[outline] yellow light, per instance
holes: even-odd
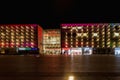
[[[21,41],[24,41],[24,39],[21,39]]]
[[[115,32],[114,35],[116,37],[120,36],[119,35],[119,33]]]
[[[88,42],[85,43],[88,44]]]
[[[104,34],[104,32],[101,33]]]
[[[6,34],[2,33],[0,34],[4,36]]]
[[[74,80],[74,76],[69,76],[68,80]]]
[[[75,43],[78,44],[78,42]]]
[[[80,43],[83,44],[83,42]]]
[[[32,35],[31,38],[34,38]]]
[[[101,40],[104,41],[104,39]]]
[[[113,45],[113,49],[114,48],[117,46]]]
[[[94,44],[94,42],[91,43]]]
[[[96,40],[99,41],[99,39]]]
[[[64,40],[67,42],[67,39]]]
[[[68,28],[66,27],[68,26],[65,26],[61,28],[65,29]]]
[[[83,29],[80,30],[83,32]]]
[[[76,28],[81,29],[82,29],[82,26],[80,26]]]
[[[16,44],[19,45],[18,41]]]
[[[98,33],[93,33],[93,36],[96,37],[98,36]]]
[[[3,41],[1,44],[4,45]]]
[[[80,38],[81,34],[82,33],[77,33],[77,37],[78,35]]]
[[[87,37],[87,33],[83,33],[83,36]]]
[[[92,49],[94,46],[95,45],[92,45]]]

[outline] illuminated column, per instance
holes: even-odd
[[[110,26],[109,24],[106,28],[106,36],[107,34],[106,39],[106,43],[107,41],[106,47],[110,47],[110,40],[111,42],[110,37]]]
[[[96,39],[97,45],[97,49],[99,46],[99,37],[100,39],[99,35],[100,37],[99,30],[99,25],[97,25],[96,35],[94,35],[98,38]]]
[[[113,48],[115,48],[116,47],[116,43],[114,41],[113,43]]]
[[[66,31],[65,36],[65,46],[67,49],[68,45],[68,36],[67,35],[68,33]]]
[[[94,38],[92,34],[92,46],[90,47],[94,48]],[[94,32],[94,26],[92,24],[92,29],[91,30],[93,34]]]
[[[77,37],[78,32],[78,28],[76,28],[76,38],[75,43],[75,47],[78,47],[78,35]],[[78,26],[77,25],[77,27],[78,27]]]
[[[78,37],[76,35],[76,47],[78,47]]]
[[[120,25],[118,26],[119,28],[119,35],[118,44],[120,48]]]
[[[73,45],[73,34],[71,30],[70,42],[70,46],[72,49]]]
[[[102,39],[102,48],[106,47],[105,46],[105,26],[103,24],[102,29],[102,37],[101,35]]]
[[[119,37],[118,44],[120,48],[120,39]]]
[[[80,39],[81,43],[81,47],[83,47],[83,27],[81,30],[81,41]]]
[[[113,39],[115,38],[115,34],[114,33],[116,32],[114,27],[116,26],[114,25],[113,24],[112,35],[113,33],[112,37]],[[111,47],[115,48],[116,47],[116,43],[115,40],[113,40],[112,44],[113,42],[113,46]]]
[[[89,28],[88,24],[86,27],[87,36],[86,47],[89,47],[89,41],[88,43],[89,36],[89,32],[88,34]]]

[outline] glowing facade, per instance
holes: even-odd
[[[114,23],[115,24],[110,23],[112,24],[106,23],[102,23],[104,24],[62,24],[61,31],[62,35],[61,33],[62,50],[63,55],[65,53],[72,54],[72,53],[74,49],[74,53],[84,54],[85,48],[89,48],[88,51],[92,50],[92,53],[100,53],[98,54],[105,53],[113,53],[113,52],[112,48],[113,49],[116,47],[120,47],[120,24]]]
[[[43,36],[43,53],[46,54],[60,54],[61,52],[61,38],[60,29],[46,29],[45,31],[44,29]]]
[[[19,54],[26,53],[24,54],[31,53],[38,53],[39,49],[38,48],[38,25],[34,24],[16,24],[14,25],[0,25],[0,53],[3,54]]]

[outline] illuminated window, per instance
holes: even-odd
[[[78,42],[78,39],[75,40]]]
[[[99,45],[96,46],[99,47]]]
[[[105,32],[102,32],[102,34],[105,34]]]
[[[111,42],[107,42],[107,45],[111,44],[109,43]]]
[[[98,36],[98,33],[93,33],[93,36],[96,37]]]
[[[117,46],[113,45],[113,49],[114,48]]]
[[[104,39],[101,40],[104,41]]]
[[[115,32],[114,35],[116,37],[120,36],[119,35],[119,33]]]
[[[11,36],[11,38],[16,38],[13,36]]]
[[[75,46],[78,47],[78,45]]]
[[[86,37],[87,37],[87,33],[83,33],[83,36]]]
[[[31,35],[34,35],[32,32]],[[47,34],[46,36],[48,36]]]
[[[110,45],[106,46],[109,47],[110,47]]]
[[[23,37],[25,36],[20,36],[21,39],[25,38]]]
[[[67,29],[67,26],[65,26],[61,28],[66,29]]]
[[[80,37],[81,35],[81,33],[77,33],[77,36]]]
[[[99,41],[99,39],[96,40]]]
[[[90,46],[93,48],[94,46],[95,45]]]
[[[88,42],[85,43],[88,45]]]
[[[3,36],[5,36],[5,34],[3,33],[0,34]]]
[[[5,45],[2,41],[1,45]]]
[[[75,43],[78,44],[78,42]]]
[[[80,40],[83,41],[83,39]]]
[[[64,44],[69,44],[67,42]]]
[[[21,39],[21,42],[25,41],[23,40],[25,39]]]
[[[76,28],[81,29],[82,29],[82,26],[80,26]]]
[[[31,38],[34,38],[34,36],[31,36]]]

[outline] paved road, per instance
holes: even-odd
[[[13,55],[15,56],[9,55],[11,56],[6,55],[4,56],[0,56],[0,80],[8,80],[12,79],[21,80],[57,80],[96,80],[120,80],[120,56],[106,55],[90,55],[92,56],[86,55],[87,56],[82,55],[70,56],[62,55],[58,55],[40,56],[31,56],[27,55],[25,56]],[[70,76],[74,76],[70,78],[70,79],[69,78]]]

